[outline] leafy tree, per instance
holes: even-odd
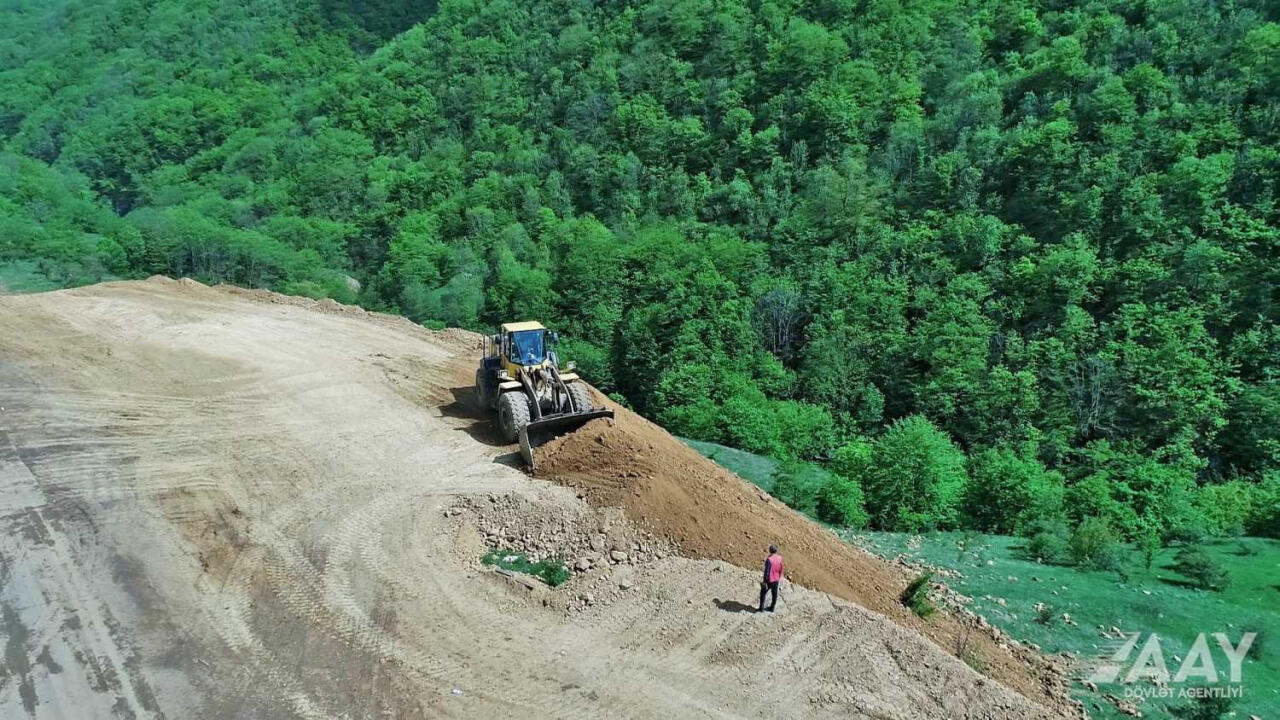
[[[855,482],[839,475],[832,474],[821,488],[817,498],[816,513],[819,518],[827,522],[848,528],[857,529],[866,525],[868,516],[865,506],[865,499],[861,487]]]
[[[1048,471],[1034,458],[1027,458],[1008,448],[984,450],[970,458],[969,472],[970,478],[963,501],[965,513],[973,527],[989,532],[1016,534],[1036,521],[1060,517],[1063,511],[1063,479],[1059,473]]]
[[[917,532],[924,529],[946,529],[955,527],[959,519],[959,505],[966,481],[963,455],[945,434],[920,415],[896,421],[872,446],[871,456],[862,479],[862,485],[866,495],[868,514],[874,528]]]
[[[1075,563],[1088,568],[1102,570],[1118,570],[1122,569],[1124,549],[1120,537],[1105,519],[1093,517],[1084,520],[1074,532],[1070,541],[1070,556]]]

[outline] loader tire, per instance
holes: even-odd
[[[529,402],[523,392],[511,391],[500,395],[498,403],[498,415],[501,431],[508,442],[517,442],[519,431],[530,421],[530,413]]]
[[[476,371],[476,397],[481,410],[485,410],[491,407],[492,399],[488,391],[489,383],[486,382],[486,371],[482,368]]]
[[[589,390],[586,385],[580,382],[572,382],[567,385],[568,392],[571,397],[574,406],[573,410],[577,412],[584,412],[592,407],[592,403]]]

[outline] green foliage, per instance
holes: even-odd
[[[1121,542],[1121,538],[1106,520],[1096,517],[1085,519],[1071,536],[1069,548],[1072,561],[1083,567],[1100,570],[1119,570],[1123,568],[1126,549]]]
[[[1251,534],[1263,537],[1280,538],[1280,472],[1273,472],[1265,475],[1263,481],[1253,489],[1249,515],[1246,519],[1246,531]]]
[[[773,472],[771,494],[792,508],[811,516],[817,516],[821,493],[829,482],[828,474],[810,465],[794,460],[780,462]],[[853,506],[848,507],[853,512]]]
[[[859,529],[867,525],[868,515],[865,506],[865,499],[861,487],[854,481],[840,475],[831,474],[818,493],[816,511],[818,518],[826,522],[851,529]]]
[[[955,527],[959,519],[959,505],[966,481],[963,454],[944,433],[922,416],[913,416],[897,422],[872,444],[869,460],[861,478],[871,522],[876,528],[913,531],[926,529]]]
[[[979,527],[1013,533],[1059,510],[1073,523],[1100,516],[1127,538],[1182,531],[1280,535],[1280,380],[1275,376],[1280,186],[1280,30],[1263,0],[1217,4],[974,0],[849,7],[830,3],[640,2],[618,7],[561,0],[406,2],[155,0],[142,10],[126,0],[16,1],[0,11],[0,291],[35,291],[163,272],[357,303],[429,324],[484,329],[504,320],[536,318],[563,331],[562,354],[598,386],[685,436],[782,458],[821,462],[865,490],[874,527]],[[928,422],[946,442],[906,448],[902,426]],[[968,452],[973,481],[965,492],[956,448]],[[867,438],[866,453],[840,455],[851,438]]]
[[[1028,530],[1028,538],[1026,546],[1026,556],[1036,562],[1053,564],[1066,562],[1072,557],[1071,530],[1061,520],[1051,520],[1034,523]]]
[[[482,564],[496,566],[509,571],[527,574],[538,578],[551,587],[557,587],[570,579],[571,573],[561,557],[545,558],[534,562],[522,554],[504,551],[499,548],[491,548],[482,558]]]
[[[1198,588],[1208,590],[1221,591],[1229,585],[1230,577],[1218,561],[1201,548],[1192,546],[1188,546],[1179,550],[1170,569],[1188,578]]]
[[[926,572],[911,581],[901,594],[900,601],[917,615],[922,618],[929,618],[937,609],[928,596],[932,573]]]
[[[1063,480],[1059,473],[1045,470],[1042,464],[1033,458],[1026,458],[1007,448],[985,450],[970,457],[970,477],[963,503],[965,512],[974,527],[989,532],[1016,534],[1038,520],[1059,517],[1063,511]]]
[[[1208,485],[1200,488],[1196,495],[1195,504],[1205,529],[1209,534],[1219,536],[1239,535],[1244,533],[1245,524],[1252,512],[1253,494],[1253,485],[1238,481],[1216,485]]]

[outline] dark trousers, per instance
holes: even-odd
[[[766,595],[772,593],[769,606],[766,608],[770,611],[774,611],[777,599],[779,582],[761,582],[761,588],[759,606],[759,611],[762,612],[766,610],[765,603]]]

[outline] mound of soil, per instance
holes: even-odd
[[[892,618],[897,623],[921,632],[952,654],[978,653],[988,674],[1039,702],[1065,709],[1069,704],[1065,682],[1055,664],[1037,653],[992,636],[989,626],[978,631],[966,626],[974,619],[939,614],[926,623],[900,604],[899,597],[909,581],[898,569],[859,549],[691,449],[658,426],[598,395],[596,400],[614,408],[617,418],[596,420],[535,450],[536,475],[578,489],[591,504],[621,507],[631,520],[679,546],[686,556],[722,560],[747,569],[761,568],[769,544],[777,544],[785,558],[788,577],[798,584],[835,595]]]

